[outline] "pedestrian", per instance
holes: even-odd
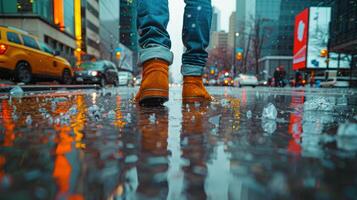
[[[278,87],[280,82],[280,71],[279,67],[277,67],[274,72],[274,76],[273,74],[274,78],[274,87]]]
[[[169,79],[168,75],[169,67],[173,61],[173,53],[170,51],[171,45],[170,37],[167,31],[167,27],[169,19],[168,0],[138,0],[137,11],[137,23],[138,28],[140,49],[139,54],[139,64],[143,67],[142,74],[142,82],[139,90],[134,100],[141,105],[160,105],[169,100]],[[203,84],[202,77],[208,55],[206,48],[208,47],[212,15],[212,9],[211,0],[185,0],[185,5],[184,22],[182,30],[182,40],[186,50],[182,57],[182,63],[181,72],[183,76],[183,87],[182,94],[183,102],[189,103],[210,101],[213,99],[206,90]]]

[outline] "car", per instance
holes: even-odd
[[[218,79],[217,84],[221,86],[233,86],[234,82],[233,79],[228,72],[224,72],[226,73],[221,74]]]
[[[349,81],[350,77],[347,77],[339,76],[337,70],[333,70],[329,71],[326,71],[325,73],[326,75],[324,76],[329,78],[326,80],[321,81],[319,85],[322,87],[349,87]]]
[[[118,86],[119,82],[118,71],[115,64],[110,61],[105,60],[101,60],[99,61],[91,62],[87,62],[81,63],[77,69],[75,71],[75,79],[77,83],[82,83],[99,84],[103,87],[109,84],[113,84],[114,86]]]
[[[210,79],[208,82],[209,87],[210,86],[214,86],[217,85],[217,81],[214,79]]]
[[[119,71],[118,75],[119,77],[119,85],[123,86],[123,85],[127,86],[130,85],[134,85],[133,78],[133,76],[131,72],[125,71]]]
[[[208,80],[205,78],[202,79],[204,85],[208,85]]]
[[[138,86],[141,85],[142,77],[143,76],[139,75],[133,78],[134,86]]]
[[[234,80],[234,86],[239,87],[246,86],[250,86],[255,87],[259,84],[258,81],[257,77],[255,75],[243,74],[239,74]]]
[[[260,80],[262,81],[258,81],[258,85],[261,86],[269,86],[268,83],[268,81],[266,80]]]
[[[70,64],[66,59],[59,56],[59,52],[54,51],[44,43],[39,41],[36,37],[31,35],[25,31],[12,27],[0,26],[0,74],[7,79],[13,79],[17,82],[21,82],[27,84],[32,82],[36,78],[45,78],[51,80],[57,80],[65,84],[69,84],[72,83],[73,77],[73,70]]]

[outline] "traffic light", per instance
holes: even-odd
[[[120,60],[121,56],[121,52],[119,51],[118,50],[115,54],[117,60]]]
[[[236,55],[236,59],[240,61],[243,59],[243,54],[240,52],[239,51]]]
[[[322,49],[320,52],[320,57],[327,57],[328,55],[328,50],[326,49]]]

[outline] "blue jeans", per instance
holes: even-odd
[[[185,76],[202,76],[208,55],[206,49],[209,44],[210,31],[211,27],[212,11],[211,0],[185,0],[186,8],[185,6],[184,20],[182,32],[182,37],[183,43],[186,49],[182,57],[182,66],[181,73]],[[138,5],[137,10],[138,14],[137,23],[139,35],[139,44],[141,48],[139,54],[139,62],[141,63],[153,59],[161,59],[166,61],[171,65],[173,61],[173,53],[170,51],[171,45],[170,37],[166,29],[168,24],[169,19],[168,0],[138,0]]]

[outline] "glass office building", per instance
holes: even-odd
[[[137,16],[136,7],[136,0],[120,0],[120,14],[121,12],[120,19],[120,42],[126,46],[130,49],[135,52],[137,52],[138,48],[138,37],[136,23],[136,14]]]
[[[49,22],[53,22],[53,1],[51,0],[0,0],[0,13],[3,14],[35,14],[39,16],[45,20]]]
[[[71,33],[69,34],[74,35],[74,27],[75,29],[74,22],[74,1],[72,0],[63,0],[64,16],[64,23],[66,32]]]

